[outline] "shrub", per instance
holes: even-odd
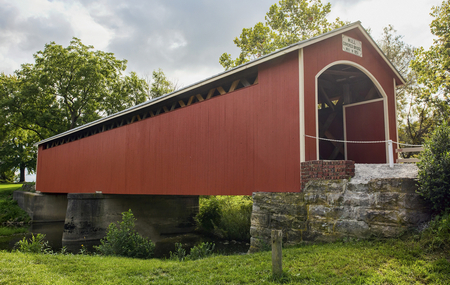
[[[198,228],[203,231],[222,238],[229,239],[244,240],[246,241],[250,239],[250,221],[253,203],[251,196],[206,196],[200,198],[200,208],[196,220]]]
[[[425,249],[433,251],[441,249],[446,250],[450,248],[450,214],[447,213],[441,216],[436,216],[430,223],[429,227],[422,232],[421,241],[422,244]]]
[[[106,237],[100,241],[101,243],[99,246],[93,247],[102,254],[107,255],[131,257],[147,259],[152,257],[155,246],[152,241],[141,236],[135,231],[135,219],[131,209],[127,212],[122,212],[122,221],[117,226],[115,223],[111,223],[108,227],[106,233]]]
[[[16,243],[15,246],[15,250],[20,252],[27,253],[47,253],[51,252],[51,249],[49,245],[48,246],[48,241],[45,240],[45,234],[37,234],[36,237],[33,233],[31,239],[24,238]]]
[[[417,165],[419,169],[418,176],[419,185],[418,192],[430,205],[433,211],[439,214],[443,213],[447,208],[450,208],[450,128],[445,122],[435,130],[431,138],[424,143],[424,150],[420,155],[420,160]]]
[[[186,254],[186,250],[183,248],[181,243],[175,243],[175,250],[174,252],[170,251],[170,259],[173,260],[183,261],[185,260],[187,255]]]
[[[190,254],[186,254],[186,250],[181,246],[183,245],[179,243],[175,243],[175,250],[174,252],[170,251],[170,259],[173,260],[183,261],[186,260],[196,260],[204,258],[208,256],[212,255],[215,247],[215,244],[206,242],[207,243],[202,242],[202,243],[198,245],[191,248],[190,250]]]
[[[202,243],[198,245],[193,247],[190,251],[189,258],[191,260],[195,260],[204,258],[208,256],[212,255],[215,247],[215,245],[214,243],[202,242]]]
[[[214,196],[206,196],[200,198],[199,213],[197,214],[195,219],[199,228],[203,230],[212,232],[214,230],[215,226],[219,225],[221,218],[221,206],[218,199]]]

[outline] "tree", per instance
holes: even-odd
[[[8,132],[7,138],[2,141],[0,147],[0,157],[2,161],[0,165],[0,172],[6,173],[10,172],[14,173],[16,170],[20,170],[19,178],[19,182],[25,182],[25,172],[27,169],[29,173],[33,173],[36,169],[37,150],[33,144],[37,141],[36,136],[33,132],[23,130],[18,128]]]
[[[144,79],[139,79],[133,72],[129,77],[122,74],[126,68],[126,60],[117,60],[113,54],[101,51],[94,51],[92,46],[83,45],[79,39],[73,38],[69,46],[65,48],[52,42],[45,45],[44,51],[39,51],[34,56],[35,64],[23,64],[20,70],[16,71],[17,79],[20,85],[19,92],[9,93],[1,106],[8,112],[10,123],[23,129],[33,131],[41,139],[60,133],[97,119],[104,115],[119,111],[145,101],[145,92],[148,87]]]
[[[36,150],[33,145],[37,140],[36,134],[28,130],[24,130],[13,124],[9,120],[11,116],[8,113],[5,108],[0,108],[0,179],[5,181],[12,182],[16,170],[20,170],[19,182],[25,181],[25,169],[32,173],[36,168]],[[8,97],[19,92],[20,85],[16,76],[8,76],[2,73],[0,76],[0,103],[8,99]]]
[[[149,99],[153,99],[172,92],[176,90],[177,88],[177,84],[172,82],[168,79],[160,67],[158,70],[154,70],[152,74],[152,78],[150,83],[150,87],[148,91],[148,97]]]
[[[427,140],[424,146],[424,150],[420,155],[418,178],[419,185],[418,192],[425,200],[430,203],[432,210],[439,214],[450,208],[450,128],[445,121],[444,123],[436,128],[431,138]]]
[[[282,0],[278,3],[271,6],[265,17],[265,23],[259,22],[252,28],[244,28],[239,38],[235,37],[234,42],[241,51],[239,57],[233,60],[230,54],[226,53],[222,54],[219,60],[220,64],[227,70],[264,55],[297,42],[316,36],[347,24],[338,18],[334,22],[330,22],[325,18],[331,12],[331,3],[322,4],[321,0]]]
[[[433,7],[431,14],[434,18],[430,26],[432,34],[436,36],[433,44],[428,51],[422,47],[417,50],[415,54],[415,58],[411,63],[411,68],[417,73],[418,79],[418,83],[424,86],[423,92],[421,98],[425,102],[433,106],[437,123],[447,120],[449,115],[450,92],[450,0],[442,1],[442,5]]]
[[[432,105],[421,97],[423,90],[417,81],[417,73],[410,66],[411,61],[414,60],[416,48],[406,43],[402,40],[403,36],[399,35],[392,25],[384,28],[382,36],[377,42],[379,46],[390,61],[396,68],[405,80],[405,85],[398,87],[396,91],[397,95],[397,104],[399,128],[399,140],[404,143],[413,144],[422,144],[430,131],[434,126],[436,113]]]

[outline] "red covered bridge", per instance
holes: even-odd
[[[255,191],[274,192],[300,192],[301,162],[316,160],[351,160],[362,163],[388,163],[387,143],[359,144],[320,140],[316,137],[352,141],[397,141],[396,86],[403,84],[403,79],[360,24],[356,22],[336,30],[290,46],[185,88],[42,141],[38,143],[37,190],[46,193],[93,193],[100,191],[104,194],[208,195],[250,195]]]

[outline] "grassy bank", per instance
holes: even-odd
[[[64,284],[68,283],[89,284],[145,284],[149,283],[164,284],[270,284],[289,283],[312,284],[450,284],[450,255],[444,251],[437,253],[427,253],[412,241],[389,240],[391,241],[337,243],[321,245],[307,245],[299,247],[283,249],[283,267],[285,275],[280,279],[274,279],[271,274],[271,252],[266,252],[248,255],[216,256],[194,261],[181,262],[155,259],[145,260],[111,257],[74,255],[46,255],[0,252],[0,284]]]
[[[24,228],[18,227],[9,227],[5,226],[8,222],[13,224],[17,224],[21,222],[25,224],[29,221],[29,217],[27,213],[20,208],[17,204],[17,202],[12,199],[13,192],[21,188],[23,184],[0,184],[0,236],[5,236],[12,235],[18,233],[23,233],[28,231]]]

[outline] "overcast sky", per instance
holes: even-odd
[[[234,38],[239,35],[244,27],[250,27],[259,21],[263,21],[266,12],[277,0],[189,0],[80,0],[76,1],[52,0],[0,0],[0,71],[9,74],[20,67],[22,63],[33,62],[32,54],[43,49],[45,44],[53,41],[66,47],[72,37],[79,37],[84,44],[92,45],[97,49],[114,53],[118,59],[128,59],[128,71],[135,71],[142,76],[150,75],[154,69],[161,68],[171,80],[177,80],[181,86],[185,86],[224,71],[217,60],[224,51],[236,57],[239,51],[232,42]],[[372,30],[372,36],[376,40],[380,37],[383,27],[392,24],[404,38],[405,42],[417,47],[421,46],[428,47],[432,44],[432,36],[429,29],[431,7],[442,4],[442,0],[331,0],[332,6],[331,20],[337,17],[347,21],[361,21],[363,26]]]

